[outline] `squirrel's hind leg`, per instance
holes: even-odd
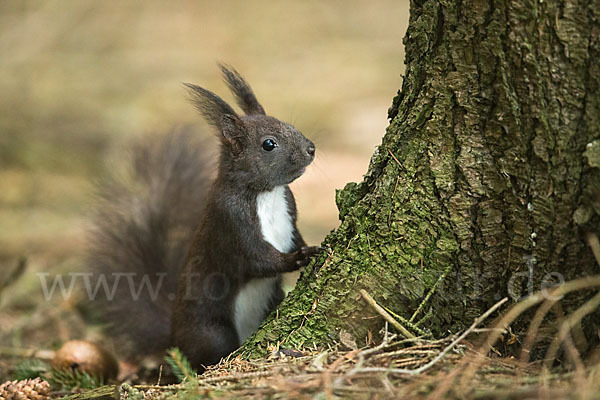
[[[236,330],[232,323],[227,321],[204,321],[200,326],[193,327],[189,327],[187,332],[183,334],[179,334],[175,333],[175,344],[189,360],[194,368],[200,373],[204,371],[204,366],[216,364],[224,357],[228,355],[240,346]]]

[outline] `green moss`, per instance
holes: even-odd
[[[588,165],[596,168],[600,168],[600,140],[596,140],[588,144],[586,150],[583,154],[587,159]]]

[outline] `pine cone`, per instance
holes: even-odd
[[[50,390],[50,386],[48,382],[42,380],[39,378],[16,381],[8,381],[0,385],[0,400],[46,400],[49,396]]]

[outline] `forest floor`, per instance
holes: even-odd
[[[492,356],[481,354],[474,342],[463,340],[457,343],[454,337],[436,341],[414,340],[400,340],[390,334],[387,340],[378,345],[360,349],[350,349],[340,344],[339,348],[318,352],[274,352],[266,359],[249,361],[233,358],[211,367],[198,377],[190,370],[182,383],[165,384],[173,378],[166,363],[163,376],[156,378],[156,366],[153,380],[106,385],[91,389],[61,389],[51,393],[52,398],[87,399],[114,398],[126,399],[205,398],[239,398],[324,399],[347,398],[381,399],[388,398],[421,399],[519,399],[534,398],[557,399],[594,399],[600,397],[600,383],[597,378],[598,365],[584,366],[570,370],[567,365],[548,367],[542,362],[523,362],[513,357],[502,357],[492,352]],[[486,335],[480,331],[476,336]]]

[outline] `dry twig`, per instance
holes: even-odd
[[[410,339],[414,339],[415,335],[413,334],[405,328],[396,320],[384,309],[380,306],[377,303],[364,289],[361,289],[360,292],[361,295],[369,305],[370,305],[388,322],[405,337]]]
[[[418,368],[414,369],[387,368],[375,367],[369,367],[358,369],[359,365],[351,372],[357,373],[358,372],[376,372],[411,375],[418,375],[429,369],[442,359],[450,351],[459,343],[490,315],[498,309],[503,304],[509,299],[504,298],[498,302],[487,311],[476,319],[470,327],[439,353],[436,357],[426,364]]]

